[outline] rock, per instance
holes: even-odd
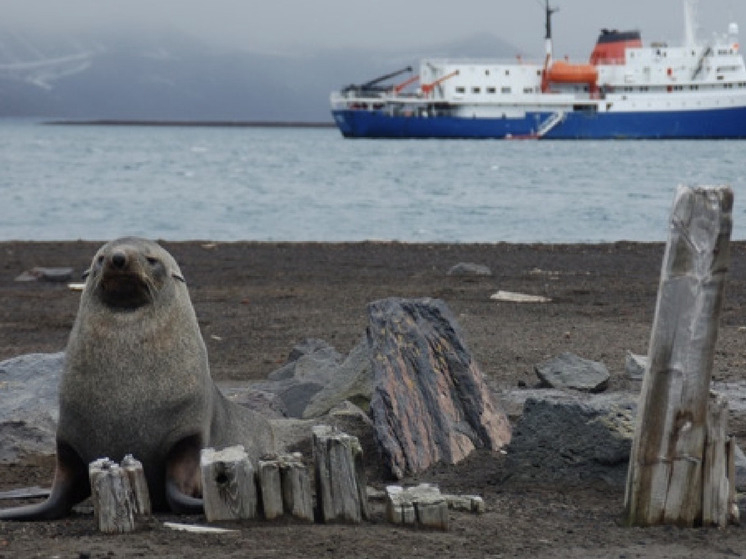
[[[629,378],[635,380],[642,380],[647,366],[647,356],[634,354],[628,350],[625,357],[625,371],[628,377]]]
[[[610,376],[608,370],[603,364],[582,358],[567,352],[557,357],[544,362],[535,366],[535,372],[545,387],[563,389],[569,389],[594,393],[604,391],[607,387]]]
[[[18,460],[21,456],[36,454],[53,454],[55,450],[55,440],[56,426],[59,416],[58,401],[58,387],[64,364],[64,352],[50,354],[32,354],[19,356],[0,363],[0,440],[4,441],[0,447],[0,461],[6,462]]]
[[[506,459],[507,475],[522,479],[540,480],[544,482],[602,480],[617,486],[624,486],[636,419],[637,397],[629,393],[591,394],[553,390],[524,390],[515,392],[517,397],[525,399],[524,412],[516,424]]]
[[[268,418],[279,418],[288,417],[288,412],[284,401],[277,394],[263,390],[256,389],[252,387],[245,388],[227,387],[223,386],[222,383],[218,383],[219,387],[226,397],[235,403],[248,408]]]
[[[327,425],[356,437],[362,448],[366,476],[370,479],[383,479],[388,473],[381,461],[379,454],[379,447],[372,421],[366,413],[350,402],[343,402],[331,410],[326,415],[315,418],[304,420],[291,418],[270,420],[275,436],[277,447],[286,452],[299,452],[308,457],[312,454],[312,427],[320,425]]]
[[[297,345],[291,352],[285,365],[268,376],[268,382],[253,385],[253,389],[274,393],[280,397],[289,417],[303,418],[304,411],[315,394],[323,389],[332,380],[342,361],[342,355],[324,341],[313,339],[307,339]]]
[[[472,263],[458,263],[449,269],[446,276],[490,276],[493,274],[488,266]]]
[[[312,396],[302,415],[305,418],[319,417],[327,413],[333,408],[343,402],[348,401],[365,411],[369,410],[370,402],[373,390],[373,376],[367,339],[363,338],[352,351],[331,377],[326,385]]]
[[[73,272],[73,268],[62,267],[58,268],[48,267],[35,267],[32,269],[24,272],[15,278],[15,281],[37,281],[60,282],[66,282],[71,280]]]
[[[510,427],[506,416],[493,401],[479,369],[462,339],[458,325],[444,302],[433,299],[412,300],[392,298],[368,304],[369,325],[367,330],[374,376],[374,392],[371,402],[371,413],[384,460],[393,475],[400,479],[407,474],[420,472],[440,461],[450,464],[458,463],[476,448],[499,449],[510,441]]]

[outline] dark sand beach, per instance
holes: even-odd
[[[625,352],[646,353],[653,318],[664,244],[621,242],[601,245],[413,244],[378,242],[339,244],[313,243],[222,243],[196,242],[162,242],[182,266],[209,353],[213,377],[219,381],[259,381],[283,364],[294,345],[306,338],[320,338],[347,354],[366,332],[366,303],[386,297],[435,297],[445,301],[461,326],[467,343],[493,391],[536,385],[534,364],[567,351],[606,364],[612,376],[609,390],[637,390],[640,384],[624,376]],[[80,514],[56,522],[0,523],[0,558],[35,557],[412,557],[614,557],[736,557],[746,554],[746,526],[735,526],[724,529],[630,528],[622,526],[623,489],[598,483],[579,485],[501,481],[503,455],[480,450],[458,466],[439,466],[412,481],[437,482],[444,492],[482,494],[488,507],[484,515],[451,512],[451,531],[443,533],[388,526],[380,515],[360,526],[334,526],[260,522],[242,525],[237,533],[219,536],[176,533],[163,528],[161,522],[180,518],[162,515],[133,535],[110,536],[98,535],[91,516]],[[27,353],[63,351],[75,315],[79,296],[63,283],[13,281],[19,274],[34,267],[73,267],[78,278],[101,242],[1,242],[0,247],[0,360]],[[715,360],[714,379],[721,381],[742,380],[746,367],[746,243],[732,244],[732,257]],[[0,489],[51,484],[53,459],[31,458],[20,464],[0,465]],[[489,300],[498,289],[551,297],[548,304],[515,304]],[[492,276],[447,276],[448,269],[463,262],[489,266]],[[746,433],[742,425],[731,426],[741,442]],[[201,517],[186,517],[187,522],[202,522]],[[382,488],[385,480],[370,480]]]

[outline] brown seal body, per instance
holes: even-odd
[[[207,353],[183,277],[174,258],[155,242],[130,237],[109,242],[98,251],[92,262],[66,352],[66,362],[60,388],[60,416],[57,434],[57,466],[51,496],[44,503],[0,511],[0,519],[45,519],[63,517],[73,505],[89,496],[88,463],[104,456],[119,461],[128,453],[143,463],[154,510],[193,511],[201,509],[199,459],[200,448],[219,448],[242,443],[253,460],[274,448],[271,426],[264,418],[227,400],[214,385],[209,372]]]

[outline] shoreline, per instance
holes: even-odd
[[[247,127],[270,128],[336,128],[335,122],[276,121],[233,121],[211,120],[177,120],[117,119],[69,120],[61,120],[43,121],[43,125],[73,125],[96,126],[132,126],[177,127]]]

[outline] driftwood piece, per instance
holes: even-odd
[[[219,528],[213,527],[170,522],[163,522],[163,527],[173,530],[201,534],[225,534],[238,533],[239,530]]]
[[[127,473],[118,465],[106,457],[92,462],[89,466],[89,475],[95,520],[100,531],[106,533],[124,533],[133,531],[135,527],[134,513],[135,509],[134,498]]]
[[[429,484],[421,484],[417,486],[405,489],[400,486],[394,485],[386,487],[386,514],[389,522],[445,531],[449,529],[448,500],[437,487]]]
[[[728,472],[720,457],[725,433],[723,425],[710,425],[714,418],[726,415],[717,406],[714,414],[708,414],[710,387],[719,316],[729,262],[729,245],[733,194],[729,187],[699,188],[678,187],[672,212],[670,234],[663,263],[655,315],[629,467],[625,503],[628,522],[634,525],[672,524],[691,526],[704,522],[721,523],[728,515],[721,510],[729,501],[721,497]],[[719,510],[703,511],[704,500]],[[706,499],[703,479],[709,479]]]
[[[301,460],[301,454],[295,454],[285,454],[259,461],[258,470],[258,476],[265,518],[269,520],[285,515],[306,521],[314,521],[313,498],[308,470]]]
[[[254,469],[243,446],[237,445],[218,451],[210,448],[202,449],[200,462],[203,490],[203,496],[205,515],[209,522],[229,520],[254,519],[257,515],[258,496],[254,476]]]
[[[357,523],[369,518],[365,476],[362,458],[362,449],[357,438],[338,431],[328,426],[320,425],[312,428],[317,502],[320,520],[325,523],[338,522]]]
[[[151,505],[147,483],[141,462],[137,460],[130,454],[124,457],[120,465],[127,475],[132,490],[135,507],[135,514],[141,516],[147,516],[151,514]]]

